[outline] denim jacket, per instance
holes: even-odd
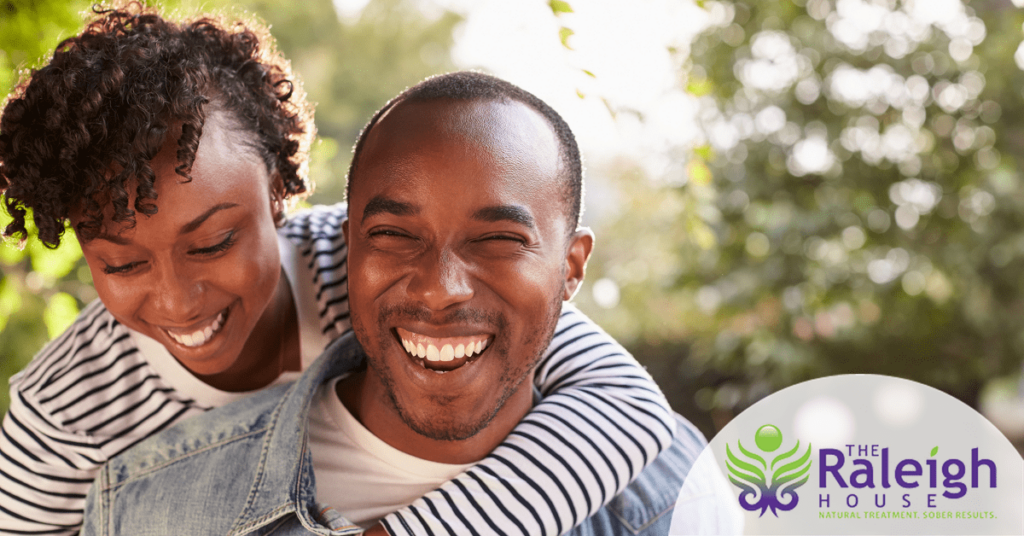
[[[362,349],[350,333],[335,341],[295,383],[272,388],[251,397],[185,421],[115,457],[100,472],[87,497],[83,535],[227,535],[300,534],[341,535],[359,534],[362,530],[333,509],[316,503],[313,464],[307,443],[307,416],[317,387],[325,381],[356,368],[364,358]],[[684,420],[677,417],[678,429],[672,446],[647,467],[627,489],[570,533],[582,534],[667,535],[673,507],[687,472],[704,445],[702,437]]]

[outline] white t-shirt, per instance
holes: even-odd
[[[335,508],[349,520],[365,528],[369,528],[386,515],[402,508],[474,465],[446,464],[421,459],[396,449],[373,434],[352,415],[336,395],[335,386],[344,377],[337,377],[319,387],[310,410],[308,434],[316,481],[317,500]]]

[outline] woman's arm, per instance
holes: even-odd
[[[10,380],[11,405],[0,429],[0,534],[77,534],[81,524],[85,497],[100,467],[113,455],[183,419],[203,412],[204,408],[174,390],[149,367],[128,331],[115,320],[98,300],[84,308],[75,321],[61,336],[47,344],[24,370]]]
[[[106,459],[97,450],[70,440],[64,432],[51,424],[13,388],[11,405],[0,430],[0,534],[77,534],[82,518],[82,511],[86,494],[100,465]]]
[[[543,397],[499,447],[477,465],[409,506],[384,518],[381,522],[392,535],[433,534],[561,534],[573,528],[610,501],[669,445],[675,429],[672,410],[649,374],[614,340],[572,305],[565,305],[553,339],[534,377]]]

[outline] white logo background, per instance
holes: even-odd
[[[734,418],[713,440],[698,459],[684,485],[674,513],[670,534],[932,534],[953,535],[1024,534],[1024,459],[992,424],[970,407],[943,392],[912,381],[877,375],[839,375],[801,383],[769,396]],[[809,441],[813,449],[810,479],[796,490],[800,500],[794,510],[760,513],[739,508],[740,489],[729,482],[725,463],[727,442],[735,455],[738,441],[755,450],[754,434],[763,424],[773,424],[782,430],[784,450],[789,449],[799,440],[801,453]],[[837,449],[844,454],[843,466],[837,470],[849,487],[841,488],[830,473],[823,488],[819,487],[822,467],[819,456],[821,449]],[[954,457],[964,463],[965,474],[954,482],[966,484],[966,494],[955,500],[942,495],[958,491],[944,484],[943,464]],[[903,488],[894,479],[897,464],[907,458],[920,463],[922,475],[904,477],[906,483],[918,482],[917,488]],[[977,488],[972,488],[972,451],[976,447],[979,459],[991,460],[997,468],[996,489],[989,488],[989,467],[979,464]],[[873,487],[854,488],[849,476],[866,465],[854,465],[854,459],[866,460],[872,467]],[[888,488],[882,488],[882,448],[888,448]],[[936,465],[936,487],[930,487],[929,459]],[[827,463],[837,465],[837,457],[831,456]]]

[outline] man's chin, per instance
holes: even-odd
[[[414,432],[429,439],[439,441],[462,441],[470,439],[478,434],[490,424],[508,397],[507,393],[493,410],[482,415],[466,415],[463,411],[454,410],[453,405],[440,403],[413,411],[397,401],[394,393],[389,390],[388,394],[393,407],[403,422]],[[459,412],[458,419],[452,412]]]

